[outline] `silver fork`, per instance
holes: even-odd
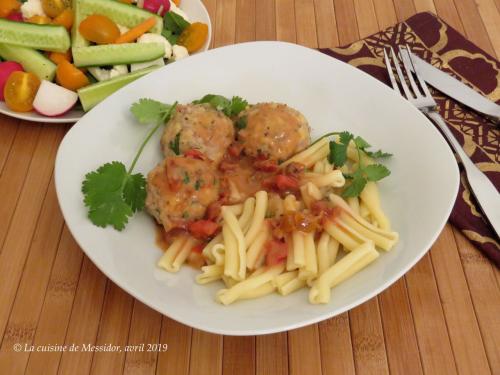
[[[494,185],[491,182],[475,165],[466,154],[447,126],[444,120],[437,111],[437,105],[424,81],[419,75],[415,65],[412,61],[409,45],[405,47],[399,46],[399,53],[404,69],[404,74],[399,60],[391,46],[389,56],[384,48],[384,53],[385,63],[393,89],[407,99],[438,126],[449,142],[463,164],[471,190],[479,203],[484,214],[490,223],[497,235],[500,236],[500,196]],[[394,74],[392,66],[393,64],[397,74],[397,80]]]

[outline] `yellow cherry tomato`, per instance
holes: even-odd
[[[71,9],[67,8],[57,16],[57,17],[51,22],[56,25],[60,25],[64,27],[68,30],[70,30],[73,24],[74,18],[73,12]]]
[[[43,25],[45,24],[49,24],[53,21],[51,19],[45,16],[37,15],[36,15],[27,19],[26,21],[30,23]]]
[[[176,4],[174,5],[179,6],[181,2],[181,0],[171,0]]]
[[[70,5],[71,0],[42,0],[42,7],[44,11],[48,16],[53,18],[56,17],[63,12],[66,8],[70,8],[71,4]]]
[[[21,3],[16,0],[1,0],[0,3],[0,18],[5,18],[11,13],[20,9]]]
[[[188,50],[189,54],[197,51],[204,45],[208,34],[208,27],[205,23],[195,22],[188,26],[181,34],[177,42],[177,44],[184,46]]]
[[[62,53],[60,52],[51,52],[48,54],[48,58],[57,65],[58,64],[64,60],[64,61],[71,62],[72,60],[71,50],[69,48],[67,51]]]
[[[85,18],[80,24],[78,29],[82,36],[86,39],[92,42],[99,44],[109,44],[114,42],[120,35],[120,31],[116,24],[109,18],[105,16],[97,14],[93,14]]]
[[[57,83],[66,88],[70,90],[75,91],[89,84],[89,80],[87,76],[80,70],[66,60],[62,60],[57,66],[56,75],[56,79]]]
[[[17,71],[9,76],[4,88],[4,96],[7,107],[16,112],[27,112],[33,110],[33,102],[41,82],[39,78],[32,73]]]
[[[132,0],[120,0],[120,2],[127,4],[132,4]]]

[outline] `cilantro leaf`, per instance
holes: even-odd
[[[164,15],[164,28],[176,34],[180,34],[186,28],[191,24],[180,15],[174,12],[170,11]]]
[[[244,116],[239,118],[235,121],[235,126],[238,130],[242,130],[242,129],[246,128],[247,124],[247,118],[248,117]]]
[[[388,168],[381,164],[373,164],[367,166],[363,168],[363,172],[365,173],[368,180],[371,181],[377,181],[391,174]]]
[[[170,113],[173,106],[162,103],[152,99],[142,98],[137,102],[132,104],[130,109],[133,114],[138,121],[143,124],[150,123],[156,123],[165,119],[166,115]]]
[[[146,179],[142,174],[138,173],[129,176],[126,181],[123,190],[123,197],[125,202],[129,205],[133,212],[139,211],[143,209],[144,207],[146,196]]]
[[[245,110],[248,105],[247,101],[238,96],[233,96],[231,100],[230,109],[231,116],[233,116],[237,115],[244,110]]]
[[[347,146],[348,146],[349,143],[353,138],[354,137],[352,133],[346,131],[339,133],[339,137],[340,143],[341,143]]]
[[[364,150],[365,148],[369,148],[371,145],[362,138],[363,137],[357,136],[354,138],[354,142],[358,149]]]
[[[382,151],[382,150],[373,151],[363,150],[366,155],[375,159],[383,158],[387,158],[393,156],[391,153],[387,153]]]
[[[133,215],[133,210],[125,200],[123,192],[125,186],[130,175],[127,172],[123,164],[117,161],[105,164],[97,169],[97,171],[91,172],[86,175],[82,185],[82,191],[84,194],[84,203],[89,209],[88,215],[91,221],[97,226],[104,227],[111,224],[116,230],[122,230],[128,221],[128,217]]]
[[[193,101],[194,104],[201,104],[205,103],[209,104],[214,108],[219,111],[221,111],[229,117],[236,116],[248,106],[248,102],[237,96],[235,96],[230,99],[220,95],[211,94],[207,94],[202,98],[198,100]]]
[[[346,198],[351,197],[355,197],[359,195],[362,191],[367,183],[367,180],[362,174],[359,170],[354,173],[354,177],[352,180],[350,185],[343,191],[342,196]]]
[[[169,147],[176,155],[180,155],[180,132],[178,132],[173,140],[169,142]]]
[[[330,152],[328,156],[328,160],[329,162],[337,167],[340,167],[344,165],[347,159],[347,146],[343,144],[338,143],[334,141],[330,141],[329,146]]]

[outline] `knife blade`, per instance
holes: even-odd
[[[459,102],[476,111],[491,117],[496,123],[500,122],[500,106],[486,98],[458,80],[428,63],[412,53],[412,60],[420,76],[429,84],[443,93]]]

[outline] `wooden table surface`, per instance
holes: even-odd
[[[459,232],[447,225],[430,252],[404,277],[383,293],[349,312],[323,322],[285,333],[254,337],[219,336],[192,329],[161,315],[129,296],[105,277],[79,249],[63,221],[54,190],[53,171],[55,154],[68,126],[29,123],[0,116],[0,374],[175,374],[308,374],[500,374],[500,272],[475,250]],[[214,28],[213,46],[253,40],[283,40],[315,47],[339,46],[369,35],[421,11],[432,11],[493,56],[500,56],[500,0],[205,0]],[[167,343],[169,350],[162,352],[31,352],[24,350],[24,345],[73,344],[80,345]],[[22,351],[14,352],[16,342],[23,345]]]

